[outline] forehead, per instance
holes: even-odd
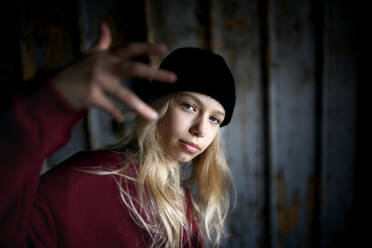
[[[211,108],[213,111],[217,111],[223,113],[221,114],[225,114],[225,111],[223,107],[218,101],[211,97],[207,95],[200,93],[194,92],[184,91],[177,94],[177,98],[189,98],[201,104],[205,107]]]

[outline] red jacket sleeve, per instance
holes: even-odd
[[[72,126],[85,115],[86,110],[78,111],[71,107],[47,79],[44,71],[27,83],[27,89],[20,87],[10,89],[1,93],[2,97],[0,108],[0,222],[0,247],[26,247],[26,236],[30,233],[31,219],[35,211],[31,211],[35,206],[47,208],[37,194],[40,172],[43,160],[64,145],[69,140]],[[45,210],[43,216],[38,216],[37,220],[39,220],[53,239],[53,233],[51,219]]]

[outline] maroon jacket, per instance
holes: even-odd
[[[64,145],[70,138],[71,129],[75,123],[85,115],[86,111],[77,111],[72,109],[51,83],[46,82],[25,91],[19,91],[11,90],[4,95],[0,112],[0,218],[0,247],[67,247],[146,247],[149,241],[148,233],[135,224],[130,217],[120,197],[119,190],[113,176],[92,175],[76,171],[70,167],[96,168],[108,163],[112,166],[118,166],[122,159],[121,154],[107,151],[99,151],[79,152],[61,164],[40,177],[40,172],[43,160]],[[202,243],[198,238],[195,232],[190,244],[186,244],[185,247],[203,247]],[[188,207],[188,215],[190,220],[190,211]]]

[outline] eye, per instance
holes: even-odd
[[[186,103],[182,103],[182,106],[186,109],[192,111],[194,111],[195,113],[196,109],[192,104]]]
[[[212,116],[209,118],[213,123],[217,124],[221,124],[221,121],[218,117]]]

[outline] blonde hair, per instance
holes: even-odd
[[[171,94],[156,101],[153,106],[160,114],[159,120],[150,122],[138,117],[136,123],[135,132],[118,144],[108,147],[104,149],[124,153],[127,160],[119,170],[94,174],[113,174],[119,176],[118,184],[122,200],[128,208],[132,218],[138,225],[146,229],[152,240],[151,247],[163,246],[168,247],[182,247],[183,237],[186,233],[186,238],[190,241],[192,234],[191,220],[187,219],[186,202],[187,196],[183,189],[181,181],[181,171],[180,164],[172,159],[165,151],[157,128],[162,122],[162,118],[166,113],[177,94]],[[223,227],[229,207],[231,189],[235,191],[232,176],[221,148],[219,131],[214,140],[205,151],[192,161],[192,175],[187,179],[187,183],[199,193],[190,196],[192,218],[197,222],[201,241],[209,243],[214,246],[218,246],[224,233]],[[128,172],[128,166],[137,160],[134,174]],[[128,181],[135,184],[135,192],[129,190]],[[124,185],[124,189],[122,179],[126,179]]]

